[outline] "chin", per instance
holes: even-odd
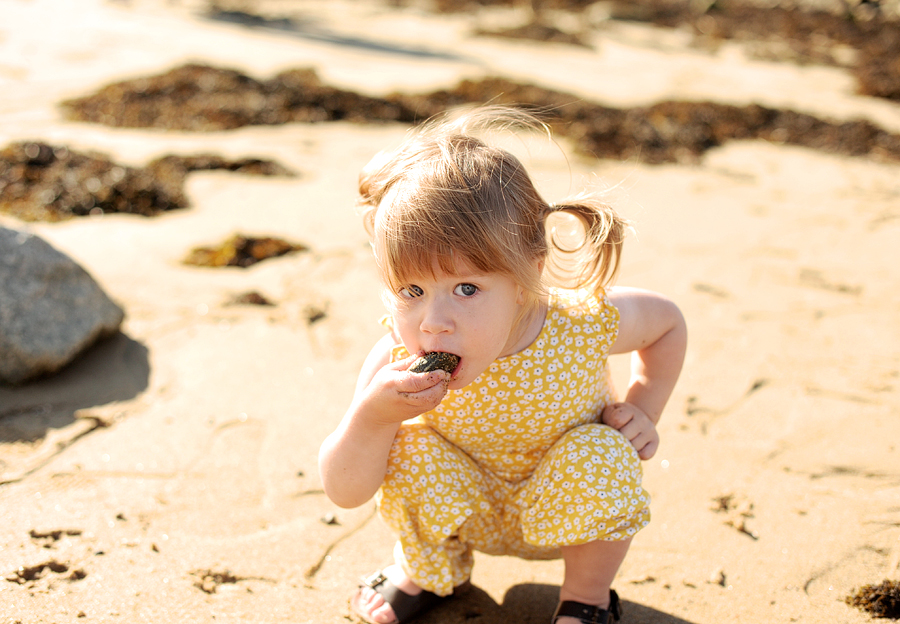
[[[451,379],[447,387],[452,390],[457,390],[461,389],[470,384],[473,380],[462,378]]]

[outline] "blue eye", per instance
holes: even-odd
[[[401,289],[399,292],[400,295],[405,298],[414,298],[422,296],[425,293],[421,287],[414,285],[410,285]]]
[[[463,283],[456,286],[454,290],[454,294],[465,297],[470,297],[478,292],[478,287],[472,284],[467,283]]]

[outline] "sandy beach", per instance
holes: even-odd
[[[370,504],[340,510],[324,496],[317,470],[317,448],[347,409],[361,361],[381,334],[383,308],[365,231],[354,208],[358,171],[375,153],[398,143],[410,126],[407,122],[300,122],[200,131],[116,127],[68,119],[59,104],[119,81],[155,76],[190,62],[233,70],[262,82],[291,69],[313,68],[323,84],[374,98],[451,89],[464,79],[502,77],[622,110],[673,100],[790,110],[836,123],[865,120],[892,135],[900,135],[900,101],[861,95],[848,67],[762,58],[744,41],[700,46],[691,31],[611,19],[602,3],[580,14],[551,13],[558,26],[583,33],[587,46],[475,35],[476,29],[512,26],[528,18],[525,9],[488,8],[448,14],[377,0],[221,3],[218,13],[199,1],[4,0],[0,10],[0,147],[27,140],[102,154],[125,167],[140,167],[164,155],[271,159],[297,175],[263,177],[221,170],[189,172],[184,181],[188,206],[151,217],[100,213],[53,222],[25,220],[0,211],[0,225],[35,233],[82,265],[126,312],[121,332],[100,342],[58,373],[20,386],[0,386],[0,623],[131,622],[342,623],[358,578],[388,563],[393,539]],[[900,163],[878,152],[850,155],[765,139],[731,140],[691,157],[652,165],[639,157],[592,159],[562,134],[553,143],[537,135],[512,144],[547,199],[560,200],[586,186],[608,189],[610,201],[635,224],[617,283],[664,292],[682,308],[691,333],[685,369],[660,424],[661,448],[643,467],[654,519],[634,542],[616,583],[628,624],[864,623],[873,615],[845,601],[858,587],[900,577]],[[563,564],[477,556],[471,593],[421,618],[423,624],[547,623],[556,605]],[[309,248],[244,268],[193,267],[182,262],[195,247],[215,245],[234,235],[283,238]],[[272,306],[233,302],[248,291],[262,295]],[[627,359],[612,362],[619,387],[627,380]]]

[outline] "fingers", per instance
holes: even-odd
[[[409,366],[418,358],[415,354],[408,357],[385,365],[380,374],[381,382],[387,387],[392,387],[398,392],[406,394],[414,394],[449,382],[451,376],[445,371],[440,369],[424,373],[413,373],[408,371]]]
[[[657,436],[640,435],[630,441],[635,448],[641,460],[647,460],[652,458],[655,454],[659,445],[659,441]]]
[[[389,363],[384,367],[393,370],[402,371],[406,371],[419,356],[416,354],[412,354],[405,358]]]
[[[387,423],[398,423],[415,417],[436,407],[447,393],[451,376],[442,369],[422,374],[412,373],[406,370],[415,358],[407,358],[396,362],[384,364],[375,374],[360,395],[359,400],[365,402],[370,410],[380,415],[380,420]]]
[[[649,460],[655,455],[659,445],[658,441],[654,442],[656,443],[649,444],[638,453],[642,460]]]
[[[450,379],[450,375],[441,369],[427,373],[404,373],[396,387],[399,396],[409,404],[417,407],[419,412],[427,411],[436,407],[447,393]]]
[[[638,452],[640,459],[649,459],[655,452],[658,445],[658,437],[654,429],[642,427],[636,420],[632,420],[629,424],[619,430],[631,443]]]
[[[400,380],[400,384],[402,391],[411,392],[418,392],[432,388],[439,385],[443,385],[445,390],[450,380],[450,374],[441,369],[424,373],[406,373]]]
[[[634,418],[635,412],[635,408],[627,403],[618,402],[606,406],[602,412],[601,417],[601,422],[614,428],[620,430],[630,422]]]
[[[640,458],[644,460],[652,458],[658,449],[659,439],[655,426],[646,415],[639,408],[627,403],[615,403],[605,407],[601,415],[601,422],[618,430],[628,439],[637,451]]]

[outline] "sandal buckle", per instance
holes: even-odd
[[[558,606],[552,621],[555,623],[559,617],[564,616],[573,617],[580,620],[584,624],[608,624],[612,621],[619,621],[622,613],[622,609],[618,596],[614,590],[610,590],[610,603],[607,609],[603,609],[599,607],[585,604],[574,601],[562,601]]]
[[[382,571],[380,570],[367,577],[363,577],[361,580],[364,585],[372,589],[374,589],[388,580]]]

